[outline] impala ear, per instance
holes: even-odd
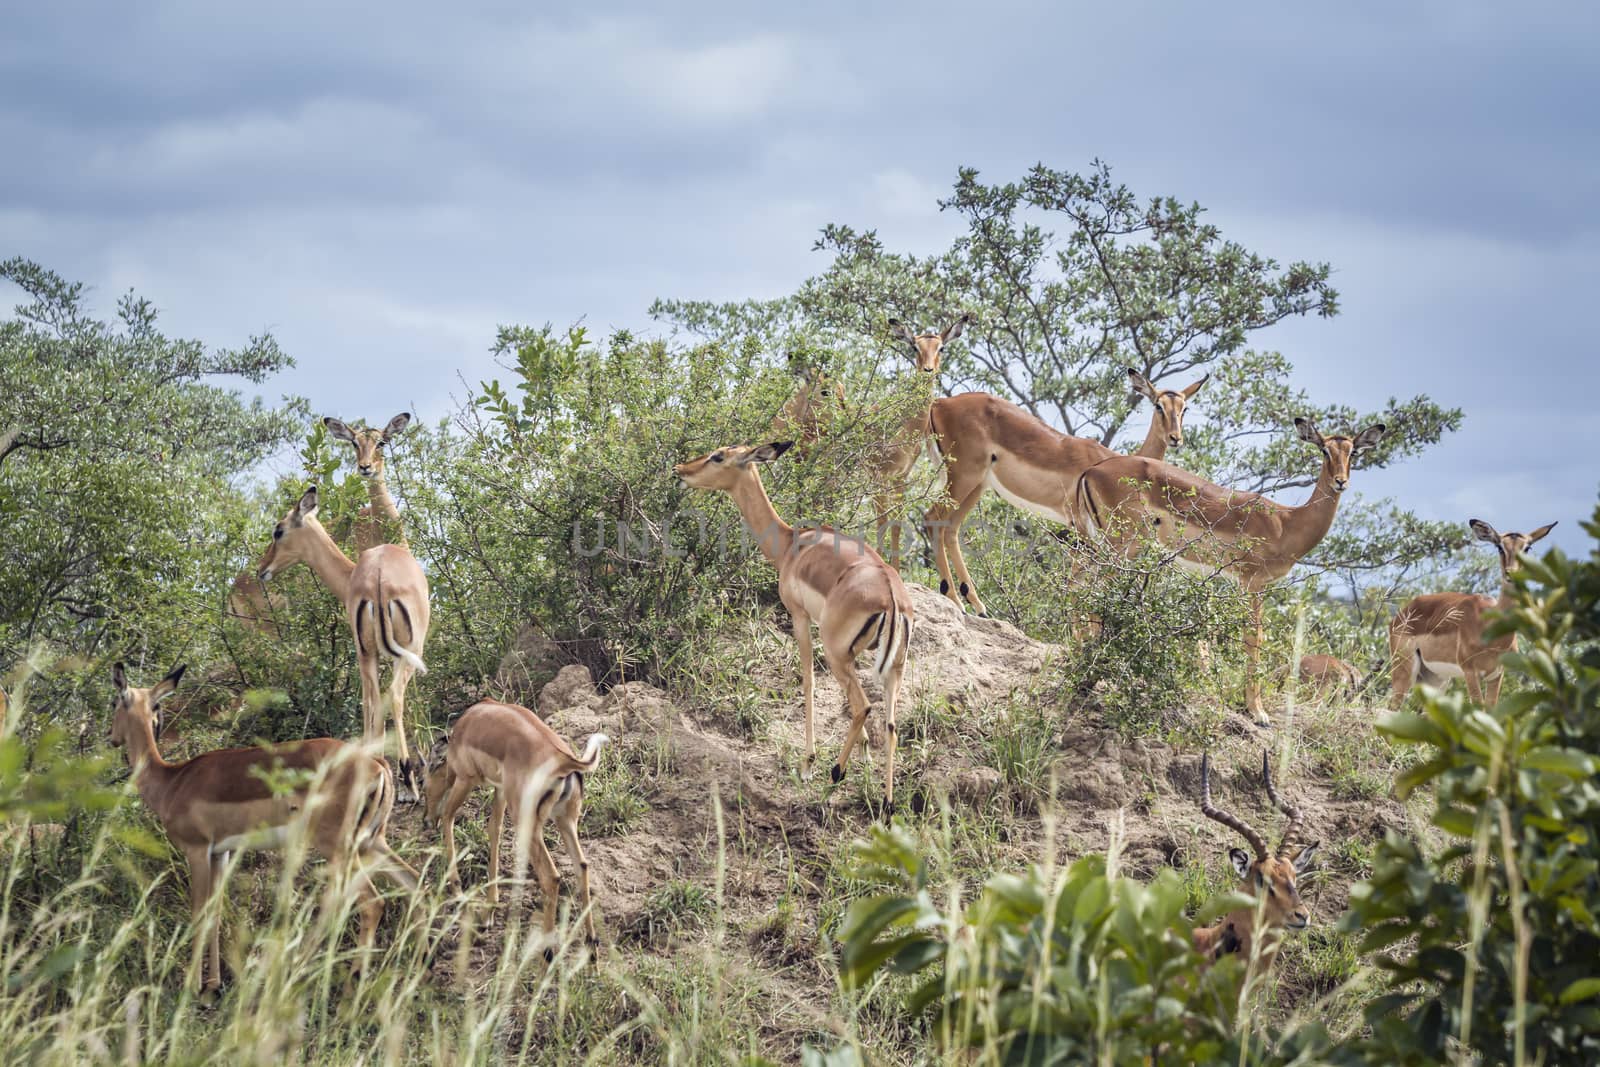
[[[349,426],[339,419],[332,417],[325,417],[322,422],[331,436],[337,439],[352,443],[356,440],[354,433]]]
[[[1478,519],[1474,518],[1469,520],[1469,526],[1477,539],[1494,545],[1499,548],[1501,543],[1500,536],[1496,530],[1488,523]]]
[[[1292,862],[1297,875],[1302,875],[1313,866],[1315,852],[1319,848],[1320,842],[1313,842],[1302,847]]]
[[[402,412],[391,419],[384,428],[383,434],[385,438],[397,436],[407,428],[412,418],[411,413],[407,412]]]
[[[965,326],[971,322],[971,313],[964,313],[961,317],[945,329],[941,335],[941,342],[946,343],[960,336]]]
[[[745,463],[754,462],[763,463],[770,462],[778,458],[791,448],[795,442],[791,441],[774,442],[757,447],[749,453],[746,459]]]
[[[1229,857],[1238,876],[1242,878],[1248,874],[1252,864],[1252,858],[1250,854],[1241,848],[1234,847],[1229,850]]]
[[[119,694],[126,692],[129,689],[125,666],[121,661],[114,664],[113,671],[113,682]]]
[[[916,334],[898,318],[889,318],[888,323],[892,335],[908,342],[914,343]]]
[[[295,525],[299,525],[306,519],[314,517],[318,507],[318,490],[316,485],[310,485],[297,503],[292,516]]]
[[[176,689],[187,668],[185,664],[180,664],[152,688],[151,693],[152,704],[158,703],[173,693]]]
[[[1312,420],[1304,417],[1295,417],[1294,422],[1298,436],[1302,440],[1320,447],[1323,445],[1323,437]]]
[[[1144,395],[1153,401],[1157,399],[1158,393],[1154,385],[1142,373],[1129,366],[1126,370],[1131,385],[1134,390]]]
[[[1386,432],[1386,425],[1382,423],[1376,423],[1359,432],[1354,439],[1352,449],[1358,451],[1374,447]]]
[[[1186,400],[1192,398],[1206,383],[1209,379],[1209,373],[1199,380],[1186,387],[1181,391]]]
[[[1527,535],[1529,546],[1544,538],[1558,523],[1552,522],[1533,531]]]

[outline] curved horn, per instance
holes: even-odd
[[[1279,857],[1285,857],[1297,840],[1301,828],[1302,814],[1298,807],[1285,803],[1276,792],[1271,778],[1269,753],[1264,749],[1262,766],[1263,772],[1263,779],[1268,797],[1272,804],[1289,819],[1282,838],[1276,852]]]
[[[1201,772],[1201,793],[1200,810],[1203,815],[1236,831],[1252,846],[1258,859],[1266,859],[1269,854],[1266,839],[1243,820],[1212,806],[1209,782],[1209,753],[1203,753]]]

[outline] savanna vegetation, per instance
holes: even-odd
[[[1366,412],[1295,388],[1291,360],[1270,348],[1276,322],[1339,312],[1330,264],[1275,261],[1229,241],[1192,202],[1135,196],[1099,164],[1080,174],[1040,167],[1002,186],[963,169],[942,208],[965,223],[950,249],[925,257],[887,249],[872,230],[827,225],[816,244],[825,266],[788,298],[732,304],[662,299],[649,335],[506,324],[486,340],[501,370],[435,423],[414,420],[386,444],[384,477],[433,594],[427,665],[407,701],[411,731],[426,745],[480,698],[533,705],[564,733],[603,728],[615,741],[589,782],[582,833],[593,860],[601,945],[587,947],[568,894],[553,957],[522,897],[486,908],[483,818],[458,825],[463,888],[443,886],[438,834],[397,808],[387,839],[423,877],[419,893],[390,892],[376,957],[356,975],[353,903],[302,842],[233,864],[218,900],[230,986],[214,1006],[194,995],[186,870],[107,740],[115,661],[146,686],[183,662],[190,670],[163,713],[169,759],[231,745],[361,733],[356,651],[340,605],[303,566],[278,574],[246,613],[237,595],[275,526],[313,483],[325,528],[354,555],[369,491],[321,414],[383,426],[394,412],[251,400],[293,362],[267,335],[222,351],[164,334],[149,299],[129,293],[104,320],[92,294],[26,258],[0,264],[20,303],[0,328],[0,1057],[4,1062],[1047,1063],[1593,1063],[1600,1052],[1600,766],[1600,559],[1531,558],[1513,578],[1514,608],[1492,623],[1519,638],[1495,707],[1429,689],[1386,717],[1388,619],[1409,595],[1435,590],[1494,591],[1500,567],[1465,531],[1360,495],[1362,468],[1417,462],[1465,415],[1421,395]],[[841,785],[800,773],[796,656],[775,580],[726,500],[682,486],[672,465],[723,446],[763,442],[802,381],[825,381],[811,439],[764,471],[778,513],[875,536],[874,455],[930,393],[992,392],[1058,429],[1130,452],[1152,415],[1128,370],[1169,389],[1203,379],[1170,462],[1218,483],[1300,503],[1321,461],[1292,428],[1298,416],[1333,434],[1383,421],[1383,439],[1359,455],[1331,531],[1269,595],[1262,655],[1274,731],[1260,734],[1240,712],[1246,603],[1235,583],[1178,568],[1159,547],[1127,559],[987,493],[966,525],[966,557],[994,620],[978,620],[921,590],[896,777],[917,808],[878,826],[876,765],[857,763]],[[1242,906],[1225,833],[1197,811],[1199,755],[1211,751],[1217,800],[1264,822],[1274,809],[1257,796],[1263,745],[1322,845],[1300,888],[1312,917],[1268,970],[1234,954],[1204,966],[1189,931]],[[923,460],[893,515],[905,525],[907,583],[938,590],[919,518],[940,497],[940,465]],[[935,376],[916,374],[890,318],[937,331],[969,314]],[[1356,685],[1322,691],[1301,685],[1292,666],[1313,651],[1354,664]],[[824,754],[843,730],[822,712]],[[267,457],[294,474],[263,479]]]

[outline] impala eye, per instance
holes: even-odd
[[[718,452],[711,457],[711,461],[717,463],[721,463],[724,461],[724,457],[722,453]]]
[[[281,525],[278,525],[273,532],[273,541],[280,540],[283,535],[284,531]]]

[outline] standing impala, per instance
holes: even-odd
[[[1075,483],[1085,469],[1117,454],[1099,441],[1060,433],[1018,406],[992,394],[972,392],[940,399],[932,405],[930,420],[936,446],[947,467],[947,486],[940,500],[928,511],[925,520],[944,594],[960,605],[965,600],[981,616],[988,615],[968,572],[960,544],[961,526],[989,487],[1021,509],[1070,526],[1081,527],[1073,511]],[[1208,380],[1208,375],[1181,390],[1159,390],[1134,368],[1126,369],[1133,389],[1151,400],[1154,408],[1150,427],[1137,455],[1162,460],[1168,448],[1182,446],[1185,405]]]
[[[281,848],[302,820],[309,844],[341,875],[351,857],[358,861],[352,876],[360,904],[359,942],[364,955],[371,947],[383,904],[369,877],[372,869],[407,890],[416,889],[416,873],[389,848],[384,834],[394,799],[393,781],[387,765],[338,740],[322,738],[277,745],[212,751],[180,763],[166,763],[157,747],[161,724],[159,704],[175,690],[186,668],[180,666],[151,688],[130,687],[123,664],[117,663],[112,674],[116,690],[110,741],[125,749],[139,794],[189,864],[191,907],[201,950],[197,955],[199,990],[208,999],[221,986],[220,921],[215,914],[200,928],[205,906],[222,880],[227,862],[236,850]],[[287,792],[275,791],[268,779],[279,770],[299,771],[303,780],[290,785]],[[337,878],[328,885],[330,904]]]
[[[488,700],[471,706],[456,721],[450,734],[430,752],[424,818],[443,825],[447,880],[453,885],[457,880],[454,824],[457,813],[474,788],[486,784],[495,789],[489,821],[489,901],[498,904],[501,841],[508,803],[515,819],[529,818],[529,853],[544,896],[543,930],[547,936],[554,930],[557,907],[558,873],[543,839],[543,825],[553,820],[576,870],[587,937],[592,942],[596,937],[590,897],[589,865],[577,835],[584,790],[583,778],[598,767],[600,749],[609,739],[602,733],[591,734],[581,757],[529,708]],[[546,960],[553,958],[553,948],[545,948]]]
[[[1475,518],[1469,523],[1476,537],[1495,546],[1499,554],[1502,578],[1499,599],[1467,593],[1448,592],[1422,595],[1411,599],[1390,622],[1389,639],[1392,669],[1391,706],[1398,707],[1413,684],[1414,662],[1418,657],[1441,683],[1453,677],[1464,679],[1471,699],[1492,706],[1498,702],[1502,679],[1501,655],[1516,649],[1514,633],[1489,640],[1484,639],[1485,612],[1495,609],[1508,610],[1513,604],[1511,574],[1519,568],[1521,556],[1555,527],[1555,522],[1526,533],[1499,534],[1491,525]]]
[[[883,687],[887,730],[883,815],[892,818],[896,737],[896,702],[905,666],[913,618],[912,600],[898,573],[869,546],[825,526],[796,529],[779,518],[764,489],[757,465],[777,459],[793,442],[780,442],[754,447],[726,447],[674,467],[675,474],[690,487],[726,492],[731,496],[764,555],[779,572],[779,596],[792,617],[801,670],[807,766],[815,756],[813,705],[814,668],[811,624],[817,622],[828,666],[846,695],[852,720],[831,778],[842,781],[850,756],[864,729],[870,705],[853,667],[860,652],[877,649],[872,668]]]
[[[387,698],[396,728],[400,770],[399,801],[406,803],[416,800],[422,768],[410,758],[405,729],[404,703],[406,690],[414,673],[425,673],[426,667],[421,657],[430,622],[429,584],[421,568],[405,547],[384,544],[367,549],[352,563],[317,520],[317,489],[312,485],[274,529],[271,542],[258,562],[258,576],[264,582],[296,563],[305,562],[345,608],[347,619],[355,639],[362,691],[363,740],[381,749],[384,737],[385,702],[380,687],[380,665],[384,658],[392,662],[393,675]]]
[[[1230,576],[1250,595],[1250,618],[1243,637],[1246,649],[1246,708],[1262,726],[1271,724],[1262,707],[1257,674],[1264,590],[1283,576],[1323,539],[1332,523],[1350,476],[1352,455],[1375,445],[1385,431],[1384,424],[1372,425],[1354,436],[1323,436],[1309,419],[1295,418],[1299,438],[1320,448],[1324,458],[1309,501],[1295,508],[1282,505],[1255,493],[1225,489],[1163,462],[1137,457],[1112,457],[1084,471],[1077,484],[1077,510],[1089,532],[1099,534],[1128,557],[1136,555],[1146,538],[1153,539],[1193,569]]]
[[[1271,970],[1285,929],[1304,929],[1311,919],[1297,892],[1297,878],[1308,869],[1319,843],[1298,846],[1302,817],[1298,808],[1284,803],[1275,791],[1271,778],[1268,754],[1263,751],[1262,776],[1268,798],[1289,820],[1277,850],[1269,852],[1267,839],[1244,820],[1212,806],[1209,779],[1209,754],[1203,754],[1201,769],[1201,814],[1239,833],[1252,848],[1254,855],[1236,847],[1229,850],[1230,859],[1241,881],[1238,892],[1258,900],[1258,905],[1230,912],[1213,925],[1193,929],[1194,947],[1209,961],[1237,953],[1262,975]]]
[[[872,484],[878,487],[874,499],[878,544],[881,549],[886,526],[890,535],[889,564],[898,570],[900,563],[900,522],[891,522],[897,508],[903,505],[907,481],[928,436],[930,427],[930,413],[936,401],[937,378],[940,370],[944,345],[960,336],[972,319],[971,314],[964,314],[941,332],[915,333],[897,318],[887,321],[895,336],[908,343],[920,388],[925,393],[925,401],[909,414],[888,440],[878,444],[869,460]]]
[[[387,442],[403,432],[411,420],[410,412],[403,412],[393,418],[381,429],[367,427],[352,428],[337,418],[325,417],[323,423],[332,437],[349,443],[354,449],[358,475],[365,481],[371,503],[359,513],[354,530],[354,538],[358,553],[379,544],[390,543],[408,548],[399,512],[387,488],[384,472],[384,452]]]

